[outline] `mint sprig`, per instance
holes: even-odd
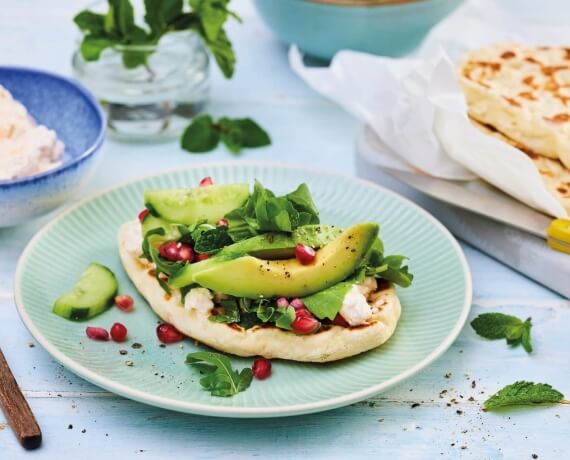
[[[243,148],[254,148],[263,147],[271,144],[271,140],[267,132],[258,124],[250,118],[234,119],[223,117],[216,121],[209,115],[206,114],[195,117],[191,123],[186,129],[181,139],[181,147],[185,150],[192,153],[203,153],[208,152],[216,148],[221,140],[230,151],[235,154],[239,153]]]
[[[512,346],[517,346],[521,344],[527,353],[531,353],[533,349],[531,339],[531,330],[532,326],[531,317],[527,318],[524,322],[517,317],[500,313],[486,313],[478,316],[470,323],[477,334],[485,338],[492,339],[506,339],[507,343]]]
[[[550,385],[542,383],[536,383],[524,381],[518,381],[508,385],[494,394],[484,402],[484,410],[491,410],[503,407],[521,405],[528,405],[554,403],[565,403],[563,394],[559,391],[555,389]]]
[[[212,352],[195,352],[187,355],[186,362],[199,370],[205,376],[200,379],[201,385],[214,396],[227,397],[232,396],[247,389],[250,385],[252,380],[252,370],[249,368],[244,368],[239,372],[234,370],[231,365],[230,359],[221,354]]]
[[[225,24],[230,17],[242,21],[237,15],[228,9],[229,0],[189,0],[190,9],[186,9],[183,0],[145,0],[144,28],[136,24],[134,11],[130,0],[108,0],[109,8],[107,14],[100,14],[85,10],[75,16],[74,21],[84,35],[80,47],[80,53],[86,61],[97,61],[105,49],[112,48],[121,53],[124,66],[131,69],[141,66],[148,66],[148,57],[153,53],[153,49],[144,49],[157,44],[164,35],[172,32],[188,30],[197,33],[213,56],[225,78],[231,78],[234,71],[236,60],[232,45],[224,29]],[[152,78],[153,73],[149,70]]]

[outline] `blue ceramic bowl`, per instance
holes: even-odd
[[[343,6],[318,3],[308,0],[254,0],[257,9],[266,23],[284,42],[298,45],[302,51],[312,56],[328,60],[337,52],[343,49],[355,50],[379,55],[396,57],[408,53],[417,47],[431,28],[463,2],[463,0],[419,0],[401,4],[369,6]]]
[[[63,77],[43,71],[10,67],[0,67],[0,84],[12,93],[13,97],[22,103],[37,122],[55,131],[65,145],[64,159],[60,166],[47,172],[24,178],[13,180],[0,180],[0,227],[6,227],[18,224],[51,211],[73,196],[95,166],[97,154],[103,142],[106,126],[103,114],[97,102],[89,92],[77,83]]]

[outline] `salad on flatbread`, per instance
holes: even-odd
[[[145,207],[137,219],[124,223],[118,233],[118,245],[122,264],[134,285],[161,319],[185,335],[216,350],[239,356],[258,356],[308,362],[326,362],[347,358],[380,346],[393,335],[402,309],[394,285],[409,286],[413,279],[403,256],[386,256],[377,222],[358,222],[346,227],[322,222],[307,185],[301,184],[289,193],[279,196],[256,181],[251,192],[249,183],[214,185],[211,178],[204,178],[198,188],[167,190],[146,190],[144,194]]]

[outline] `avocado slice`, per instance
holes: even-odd
[[[145,206],[156,216],[174,223],[190,225],[203,220],[213,225],[227,213],[243,205],[249,197],[249,184],[236,184],[214,185],[189,189],[147,189],[144,194]]]
[[[186,265],[169,279],[169,286],[173,288],[179,288],[194,283],[194,275],[199,272],[212,267],[222,262],[246,255],[250,255],[265,260],[288,259],[295,257],[295,247],[298,242],[316,248],[320,248],[332,241],[344,231],[339,227],[328,225],[308,225],[297,228],[291,235],[284,233],[267,233],[243,240],[224,248],[213,257],[200,262]]]
[[[264,297],[269,298],[277,296],[294,297],[303,297],[325,289],[345,279],[354,272],[378,236],[379,226],[374,223],[360,223],[346,230],[334,240],[318,251],[315,263],[308,265],[302,265],[295,259],[270,261],[257,258],[249,255],[219,263],[193,274],[193,281],[212,290],[239,297],[255,298]]]

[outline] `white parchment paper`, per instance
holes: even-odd
[[[378,155],[373,161],[381,166],[427,174],[446,179],[469,180],[479,176],[527,205],[556,217],[568,217],[564,207],[545,189],[539,174],[530,159],[512,146],[482,133],[470,123],[463,93],[457,78],[456,67],[458,61],[467,50],[498,42],[519,42],[531,45],[558,44],[570,44],[570,28],[540,26],[527,24],[515,19],[491,0],[473,0],[466,3],[432,30],[414,57],[403,59],[386,58],[352,51],[340,51],[334,58],[329,67],[307,67],[297,47],[291,47],[289,57],[292,69],[315,90],[333,100],[356,117],[369,125],[396,155]]]

